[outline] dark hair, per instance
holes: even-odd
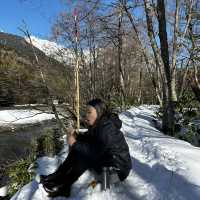
[[[85,104],[91,106],[95,108],[97,113],[97,119],[100,119],[102,116],[107,114],[108,112],[108,108],[104,101],[100,100],[102,99],[94,98],[96,99],[93,99],[86,103],[88,104]]]

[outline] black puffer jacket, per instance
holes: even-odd
[[[128,175],[130,171],[131,167],[131,160],[128,146],[126,142],[123,134],[120,130],[122,123],[117,114],[111,114],[104,116],[98,121],[94,127],[89,128],[88,132],[84,134],[79,134],[77,137],[77,142],[71,147],[80,155],[87,159],[90,163],[93,168],[97,170],[102,168],[102,166],[110,166],[114,167],[118,169],[118,174],[121,181],[125,179]]]

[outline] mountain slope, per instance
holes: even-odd
[[[39,49],[48,56],[53,58],[62,63],[69,64],[71,64],[73,62],[74,58],[73,52],[68,49],[63,47],[63,46],[58,44],[54,42],[43,39],[38,38],[34,36],[31,36],[31,38],[33,45]],[[24,39],[29,43],[29,39],[27,38]]]
[[[27,39],[23,39],[25,38],[19,36],[6,33],[0,32],[0,49],[5,48],[14,50],[19,57],[23,57],[30,61],[30,63],[34,63],[35,61],[35,59],[31,45],[27,41]],[[62,66],[61,63],[60,63],[54,59],[53,59],[49,57],[42,51],[39,48],[35,47],[34,46],[34,51],[35,51],[39,59],[39,64],[43,66],[58,66],[56,67]],[[51,48],[50,46],[49,48]]]
[[[47,96],[45,87],[42,81],[38,67],[33,53],[32,46],[23,38],[19,36],[14,35],[0,32],[0,97],[0,106],[7,106],[14,103],[44,103],[45,99]],[[58,85],[61,84],[65,84],[67,77],[67,72],[69,75],[69,68],[56,60],[48,56],[42,51],[34,46],[34,51],[36,52],[39,61],[39,65],[44,73],[45,77],[50,89],[53,96],[62,96],[61,88],[66,88],[66,85]],[[60,79],[60,82],[56,81]],[[10,99],[8,98],[13,97]]]

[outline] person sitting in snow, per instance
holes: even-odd
[[[88,131],[84,133],[74,134],[70,134],[67,138],[68,143],[70,147],[69,154],[65,160],[54,173],[46,176],[42,175],[41,178],[41,182],[44,188],[51,197],[58,196],[69,196],[71,186],[86,170],[90,169],[94,170],[97,174],[102,172],[103,167],[112,167],[115,169],[119,179],[121,181],[125,180],[129,173],[131,168],[131,160],[128,146],[126,142],[123,134],[120,130],[122,123],[117,114],[114,114],[108,111],[106,104],[102,100],[98,99],[93,99],[87,103],[87,108],[85,121],[88,127]]]

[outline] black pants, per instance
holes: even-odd
[[[71,186],[85,171],[91,167],[91,166],[88,161],[88,159],[83,157],[83,156],[78,155],[77,153],[72,150],[71,150],[65,160],[53,174],[48,175],[45,179],[44,183],[47,188],[51,188],[59,185],[63,185],[63,187],[71,187]]]

